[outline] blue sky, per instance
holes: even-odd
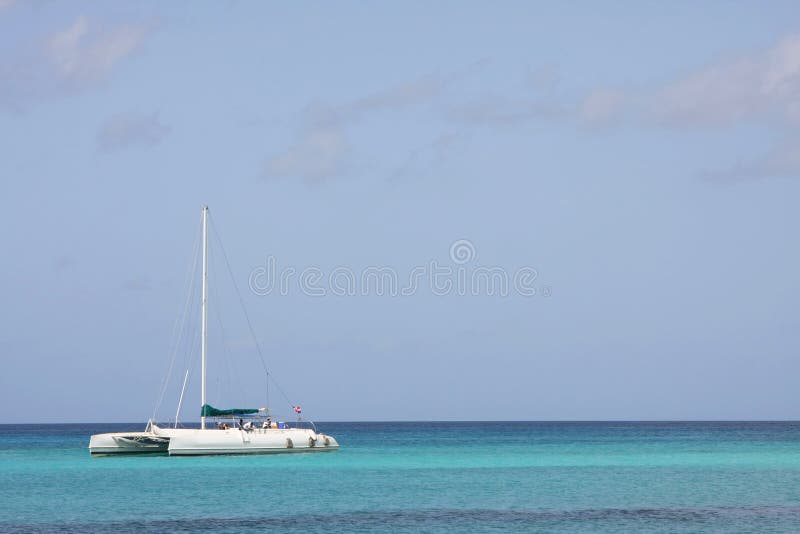
[[[208,203],[268,365],[290,400],[318,420],[469,419],[797,419],[799,256],[795,236],[800,223],[800,13],[793,2],[715,2],[501,3],[453,2],[421,3],[151,2],[123,3],[0,0],[0,177],[3,305],[0,314],[0,402],[8,408],[1,421],[143,421],[149,418],[170,361],[173,325],[180,312],[202,204]],[[253,277],[272,257],[279,269],[317,269],[324,287],[337,267],[353,273],[358,283],[369,268],[390,269],[402,281],[434,262],[454,274],[489,267],[512,278],[521,268],[533,270],[533,295],[472,291],[435,294],[426,275],[412,294],[383,295],[358,287],[356,294],[313,296],[295,283],[265,295],[251,289]],[[209,399],[213,404],[264,406],[263,371],[218,252],[212,262]],[[183,418],[195,419],[199,403],[197,358],[188,345],[178,358],[158,416],[172,417],[186,366],[192,367]],[[456,263],[450,248],[459,241],[470,247],[468,262]],[[283,408],[273,388],[270,403]]]

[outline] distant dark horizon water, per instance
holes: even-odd
[[[509,419],[475,420],[450,419],[436,420],[329,420],[313,420],[303,419],[304,423],[310,421],[316,424],[461,424],[477,424],[484,423],[488,424],[503,423],[538,424],[667,424],[674,423],[678,424],[755,423],[800,423],[800,418],[796,419],[573,419],[535,420]],[[146,425],[148,421],[114,422],[95,421],[87,422],[74,421],[68,422],[0,422],[0,428],[5,426],[88,425]],[[178,426],[185,427],[199,427],[200,421],[181,421]],[[159,424],[170,425],[174,423],[167,421],[153,421]],[[286,421],[291,422],[296,420],[289,419]]]
[[[793,532],[800,523],[800,422],[758,421],[621,422],[617,421],[371,422],[319,422],[317,428],[336,437],[342,450],[325,454],[303,453],[289,455],[177,457],[158,455],[90,457],[87,446],[91,433],[144,428],[144,423],[45,423],[0,425],[0,532],[162,532],[166,531],[253,532],[274,528],[283,532],[403,532],[658,531]]]

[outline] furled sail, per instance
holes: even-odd
[[[208,417],[251,414],[258,413],[260,409],[246,408],[222,409],[217,409],[208,404],[204,404],[201,409],[201,416]]]

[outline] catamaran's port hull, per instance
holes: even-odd
[[[169,439],[155,435],[149,432],[128,432],[124,433],[111,433],[92,435],[90,439],[89,449],[92,455],[146,454],[164,454],[168,453]]]

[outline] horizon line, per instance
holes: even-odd
[[[761,419],[540,419],[536,420],[512,419],[471,419],[411,420],[401,419],[379,420],[375,419],[365,420],[321,420],[317,421],[305,420],[300,422],[311,422],[316,424],[385,423],[772,423],[800,423],[800,419],[771,419],[763,418]],[[0,422],[0,426],[67,425],[79,425],[126,424],[135,425],[148,424],[140,421],[133,422],[127,421],[99,422],[65,422]],[[192,421],[184,424],[200,424],[200,421]]]

